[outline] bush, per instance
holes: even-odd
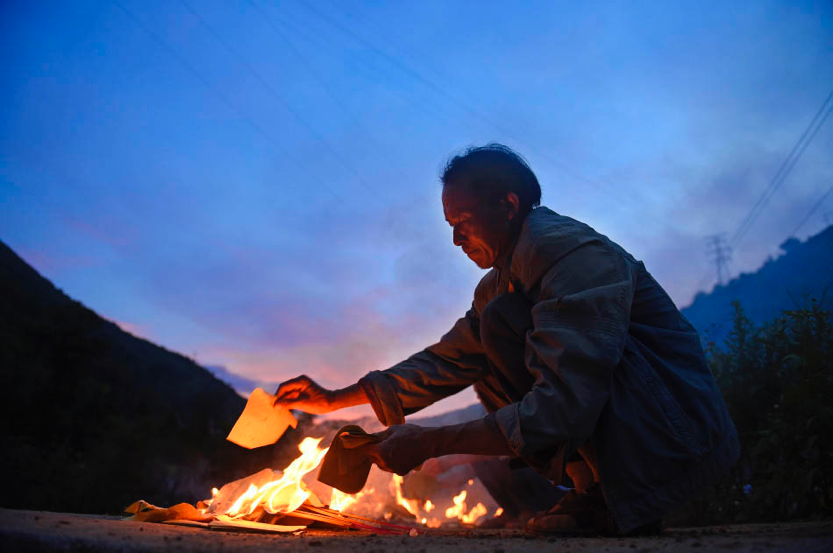
[[[830,313],[813,300],[805,308],[785,311],[773,321],[755,329],[738,302],[734,303],[733,329],[722,348],[714,343],[708,343],[706,355],[738,431],[742,449],[739,461],[719,483],[676,514],[673,521],[703,524],[741,522],[766,522],[829,517],[832,513],[833,483],[833,373],[830,369],[833,350],[833,327]]]

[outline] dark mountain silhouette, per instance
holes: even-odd
[[[784,254],[774,259],[770,258],[757,272],[749,274],[742,274],[725,285],[715,287],[711,293],[699,293],[690,306],[682,309],[683,313],[707,340],[721,344],[732,328],[733,302],[739,301],[748,318],[757,326],[771,320],[783,311],[800,308],[815,300],[827,309],[833,308],[833,226],[828,226],[825,230],[803,242],[791,237],[780,246]]]
[[[276,445],[248,452],[224,440],[245,402],[235,391],[192,360],[131,335],[65,295],[0,241],[0,366],[4,380],[0,389],[0,420],[2,451],[0,458],[0,507],[118,514],[129,503],[141,499],[164,505],[207,498],[212,487],[267,467],[280,468],[297,455],[295,446],[309,426],[308,417]]]

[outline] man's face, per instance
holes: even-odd
[[[448,185],[443,188],[442,199],[445,217],[453,229],[453,241],[456,246],[460,246],[469,258],[481,268],[486,269],[493,267],[502,247],[505,247],[509,237],[509,221],[514,214],[507,213],[507,206],[498,202],[487,204],[463,186]]]

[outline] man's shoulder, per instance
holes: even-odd
[[[604,248],[612,248],[625,255],[629,255],[605,236],[586,224],[570,217],[562,215],[542,206],[535,209],[525,219],[522,231],[512,257],[512,273],[526,285],[531,285],[538,281],[551,267],[575,250],[590,243],[595,243]]]

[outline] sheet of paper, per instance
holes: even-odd
[[[274,444],[283,434],[288,426],[297,427],[297,421],[290,411],[282,406],[273,406],[274,396],[257,387],[251,394],[243,411],[226,439],[248,449]]]
[[[287,533],[305,529],[307,527],[302,525],[287,526],[254,522],[238,519],[232,519],[224,515],[219,515],[216,520],[207,525],[210,529],[217,530],[257,531],[271,533]]]

